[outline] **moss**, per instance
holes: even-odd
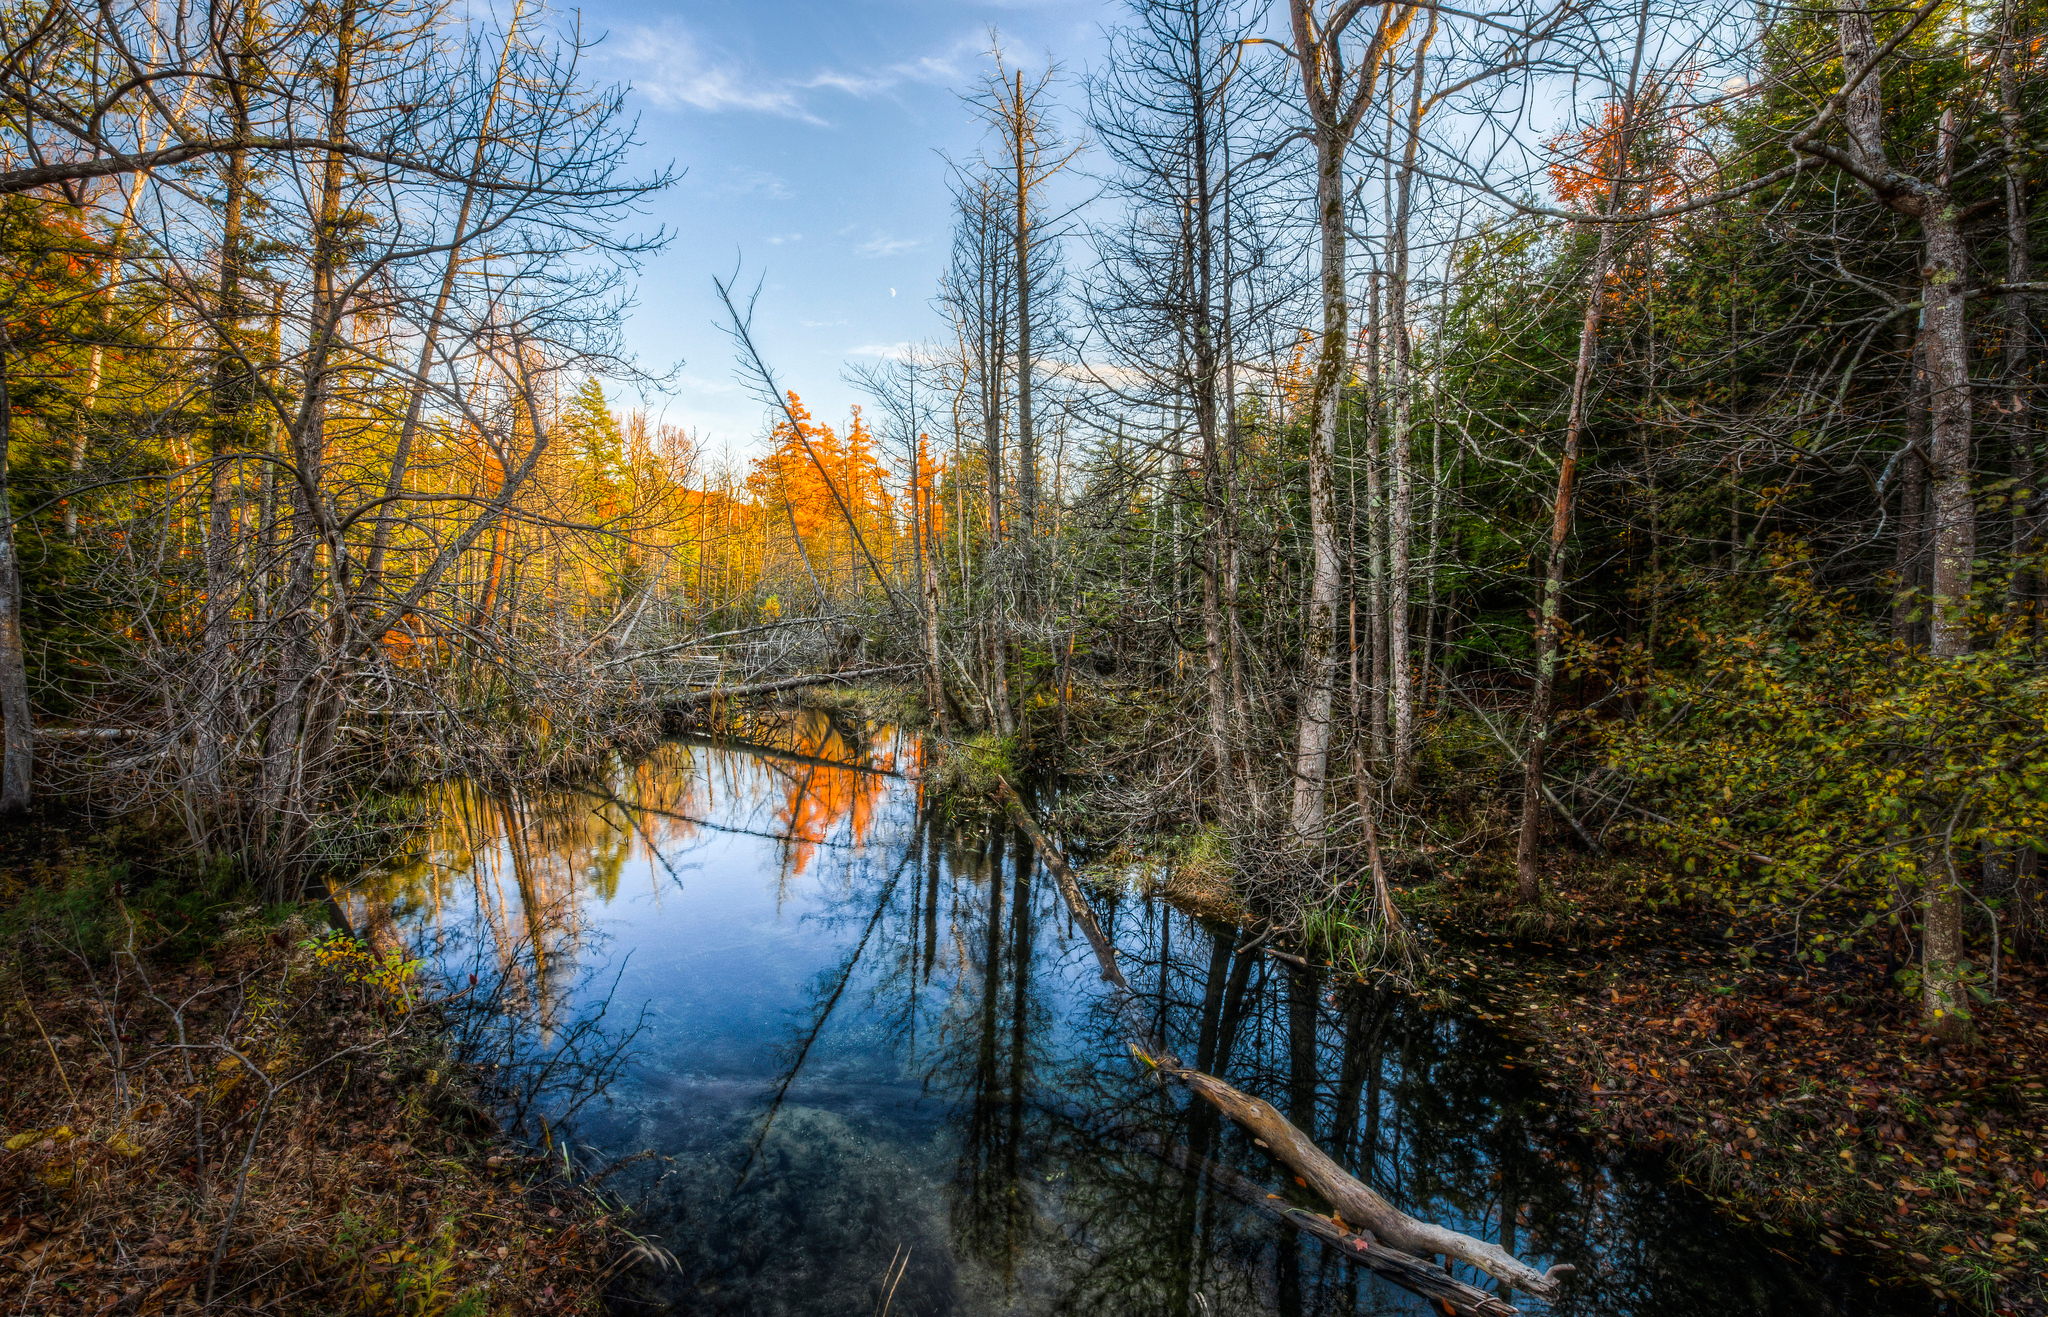
[[[968,806],[986,806],[992,804],[997,793],[999,779],[1008,780],[1017,777],[1018,744],[1016,738],[985,732],[950,745],[929,773],[927,783],[948,809],[957,812]]]

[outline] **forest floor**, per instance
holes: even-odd
[[[450,1315],[591,1313],[600,1309],[606,1265],[630,1244],[590,1194],[559,1174],[557,1160],[502,1138],[479,1102],[475,1078],[450,1061],[430,986],[406,966],[325,929],[305,910],[222,903],[201,884],[134,890],[61,833],[26,824],[0,835],[0,1290],[6,1311],[75,1314],[193,1312],[212,1294],[214,1308],[241,1313],[399,1312]]]
[[[2037,1317],[2048,1308],[2048,974],[2029,964],[2004,966],[1996,1004],[1977,1010],[1978,1042],[1943,1048],[1922,1032],[1915,1008],[1875,959],[1841,954],[1815,968],[1751,953],[1769,929],[1724,933],[1726,918],[1647,911],[1592,873],[1558,877],[1551,919],[1516,921],[1499,896],[1438,884],[1406,894],[1446,938],[1438,964],[1473,1008],[1519,1045],[1517,1061],[1542,1074],[1565,1095],[1584,1133],[1601,1141],[1662,1150],[1679,1173],[1736,1218],[1857,1255],[1874,1275],[1918,1282],[1971,1311]]]

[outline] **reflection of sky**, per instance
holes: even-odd
[[[1205,1311],[1424,1312],[1418,1301],[1358,1276],[1129,1148],[1133,1126],[1193,1148],[1279,1190],[1287,1179],[1240,1135],[1141,1077],[1126,1055],[1086,943],[1029,860],[1019,885],[1014,838],[920,826],[915,744],[806,713],[762,730],[770,755],[672,742],[600,787],[507,802],[451,787],[413,863],[380,881],[398,921],[500,940],[539,926],[556,993],[610,988],[623,1015],[648,1005],[636,1062],[583,1134],[616,1155],[653,1147],[668,1169],[640,1181],[649,1226],[685,1258],[674,1311],[872,1313],[870,1284],[905,1246],[915,1258],[895,1312]],[[1305,980],[1158,902],[1094,893],[1097,908],[1171,1047],[1308,1124],[1323,1147],[1418,1215],[1498,1240],[1505,1215],[1525,1256],[1577,1262],[1587,1273],[1560,1311],[1660,1314],[1832,1312],[1834,1306],[1640,1164],[1608,1165],[1558,1131],[1526,1073],[1501,1070],[1507,1048],[1471,1019]]]

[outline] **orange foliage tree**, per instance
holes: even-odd
[[[764,512],[764,574],[794,580],[809,579],[826,594],[858,593],[867,582],[859,544],[848,525],[848,513],[872,552],[888,561],[895,536],[894,503],[872,434],[857,407],[844,437],[829,425],[814,421],[794,391],[787,395],[795,426],[786,420],[771,434],[772,450],[752,463],[745,487]]]

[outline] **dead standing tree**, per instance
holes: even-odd
[[[1239,512],[1229,476],[1237,455],[1227,364],[1237,336],[1236,320],[1268,309],[1235,272],[1256,264],[1254,223],[1230,210],[1231,187],[1247,196],[1271,161],[1252,152],[1233,177],[1231,143],[1252,131],[1265,107],[1256,87],[1235,106],[1225,95],[1242,62],[1236,56],[1256,12],[1236,0],[1153,0],[1136,6],[1135,23],[1111,33],[1110,60],[1089,85],[1091,131],[1115,168],[1108,185],[1122,209],[1093,232],[1098,265],[1086,289],[1091,335],[1119,372],[1114,388],[1104,386],[1120,428],[1153,416],[1177,465],[1191,465],[1181,450],[1189,420],[1199,442],[1199,544],[1192,555],[1198,572],[1210,778],[1207,796],[1228,819],[1240,816],[1242,803],[1233,766],[1248,733],[1229,693],[1230,649],[1241,638],[1229,568]]]
[[[1917,221],[1922,241],[1920,358],[1928,396],[1928,457],[1931,557],[1929,653],[1936,660],[1958,659],[1970,651],[1970,593],[1976,546],[1976,512],[1972,481],[1973,408],[1969,372],[1969,330],[1965,305],[1969,276],[1964,210],[1954,189],[1960,133],[1955,105],[1941,109],[1929,173],[1908,173],[1894,165],[1886,142],[1882,80],[1894,51],[1935,6],[1919,11],[1880,49],[1867,0],[1842,0],[1835,14],[1845,84],[1829,108],[1839,108],[1847,144],[1822,141],[1825,114],[1789,142],[1793,152],[1834,165],[1894,213]],[[1944,1038],[1960,1038],[1971,1030],[1958,966],[1963,956],[1965,887],[1947,846],[1930,843],[1923,871],[1923,1008],[1931,1029]]]
[[[1293,44],[1286,50],[1299,69],[1308,127],[1300,131],[1314,146],[1316,223],[1320,252],[1321,325],[1310,399],[1311,434],[1307,462],[1312,564],[1302,655],[1302,683],[1294,753],[1291,827],[1298,844],[1320,846],[1324,827],[1337,655],[1337,616],[1342,570],[1337,532],[1335,458],[1341,394],[1350,361],[1345,156],[1378,90],[1381,65],[1406,32],[1421,6],[1388,2],[1370,6],[1363,0],[1289,0]],[[1346,41],[1370,9],[1374,19],[1372,33],[1353,61]]]
[[[1612,137],[1602,142],[1601,167],[1609,180],[1608,211],[1597,227],[1596,248],[1586,276],[1587,290],[1554,497],[1546,566],[1535,629],[1535,679],[1527,718],[1528,740],[1523,752],[1524,782],[1517,850],[1518,898],[1531,905],[1541,897],[1537,850],[1546,799],[1543,778],[1560,644],[1561,611],[1576,473],[1586,418],[1588,396],[1619,220],[1629,189],[1631,150],[1635,133],[1636,92],[1649,25],[1649,2],[1643,0],[1639,13],[1632,60],[1620,103],[1620,121]]]

